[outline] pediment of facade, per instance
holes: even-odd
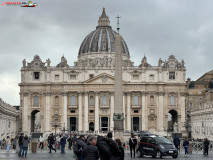
[[[110,74],[103,73],[101,74],[96,76],[90,79],[83,82],[85,84],[114,84],[115,82],[114,76],[108,75]],[[124,81],[123,82],[124,84]]]

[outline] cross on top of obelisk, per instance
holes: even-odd
[[[114,18],[117,18],[117,31],[119,32],[120,27],[119,26],[119,19],[122,18],[118,15],[118,16]]]

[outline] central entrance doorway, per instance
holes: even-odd
[[[77,129],[77,118],[75,117],[70,117],[70,131],[76,131]]]
[[[108,117],[101,117],[101,131],[106,132],[108,131],[109,123]]]

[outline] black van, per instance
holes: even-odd
[[[138,157],[142,157],[144,155],[149,155],[153,157],[154,158],[162,158],[162,156],[172,156],[173,158],[177,158],[178,156],[178,152],[177,150],[170,140],[167,139],[167,138],[154,135],[149,135],[151,136],[146,136],[142,137],[140,142],[139,143],[139,147],[137,151]]]

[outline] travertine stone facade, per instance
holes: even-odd
[[[195,139],[202,139],[207,137],[208,139],[213,140],[213,70],[211,71],[206,73],[196,81],[192,81],[188,78],[187,101],[187,117],[186,126],[188,130],[190,136]]]
[[[54,124],[59,125],[56,129],[58,133],[64,128],[70,131],[79,131],[86,132],[91,131],[98,132],[102,132],[113,129],[114,124],[113,119],[113,114],[116,106],[114,104],[114,77],[115,72],[114,68],[115,56],[114,46],[115,42],[115,32],[111,28],[108,16],[107,17],[104,9],[99,19],[99,24],[96,29],[87,36],[81,45],[78,56],[78,61],[74,62],[74,66],[69,66],[65,57],[61,57],[61,62],[56,66],[52,66],[49,58],[46,62],[42,61],[37,54],[32,61],[28,63],[24,59],[21,71],[20,95],[22,112],[22,128],[24,132],[29,132],[33,131],[34,125],[33,118],[35,113],[41,112],[41,131],[46,133],[55,132]],[[154,133],[158,133],[163,135],[167,135],[168,113],[173,110],[176,114],[179,132],[186,131],[182,124],[185,122],[185,101],[186,95],[185,70],[184,61],[179,62],[173,55],[169,56],[168,60],[162,61],[160,58],[157,66],[151,66],[148,62],[146,57],[142,58],[141,64],[137,66],[130,60],[130,56],[128,48],[124,40],[122,38],[122,56],[123,60],[122,67],[123,93],[124,129],[126,131],[149,130]]]
[[[8,104],[1,99],[0,100],[0,132],[1,139],[6,138],[8,136],[12,137],[13,139],[18,133],[19,113],[19,111],[14,107]]]

